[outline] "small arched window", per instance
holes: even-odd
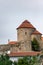
[[[25,32],[25,35],[27,35],[27,32]]]

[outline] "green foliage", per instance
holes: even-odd
[[[9,56],[7,54],[5,55],[0,55],[0,65],[12,65],[13,62],[13,65],[34,65],[36,63],[40,62],[38,58],[39,56],[40,55],[34,56],[28,56],[30,57],[26,56],[18,59],[18,61],[11,62],[13,61],[9,60]]]
[[[31,56],[27,57],[19,58],[18,61],[14,61],[14,65],[34,65],[40,62],[38,58],[40,56]]]
[[[14,60],[13,64],[16,65],[18,65],[16,60],[15,62]]]
[[[0,65],[12,65],[12,61],[8,59],[10,58],[9,57],[6,53],[6,55],[0,55]]]
[[[32,50],[35,51],[40,51],[40,47],[38,41],[34,38],[32,42]]]
[[[18,59],[18,65],[29,65],[27,58],[20,58],[22,59]]]

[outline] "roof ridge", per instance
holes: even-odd
[[[27,20],[25,20],[21,23],[26,23],[24,22],[31,23]]]
[[[21,24],[17,29],[22,28],[34,28],[35,30],[35,28],[28,20],[24,20]]]
[[[36,30],[31,34],[42,34],[37,30]]]

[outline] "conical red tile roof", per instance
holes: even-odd
[[[39,31],[35,30],[32,34],[38,34],[42,35]]]
[[[16,29],[23,28],[34,28],[35,30],[35,27],[27,20],[26,20]]]

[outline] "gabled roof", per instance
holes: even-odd
[[[39,54],[41,54],[41,52],[34,52],[30,51],[32,52],[12,52],[8,55],[11,57],[23,56],[35,56]]]
[[[23,28],[36,28],[27,20],[26,20],[16,29]]]
[[[42,35],[39,31],[35,30],[32,34],[38,34]]]
[[[9,41],[8,44],[17,44],[17,42],[15,41]]]

